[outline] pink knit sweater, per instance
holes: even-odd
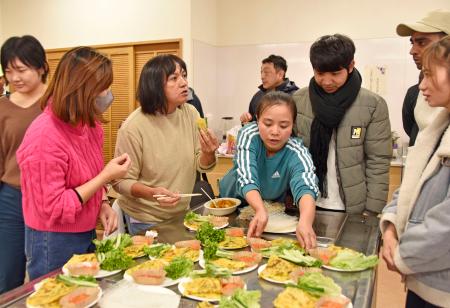
[[[29,127],[17,152],[17,159],[21,173],[21,183],[23,212],[26,226],[41,231],[64,232],[84,232],[94,229],[101,205],[102,191],[100,190],[83,205],[79,201],[77,196],[73,189],[95,177],[103,168],[102,148],[103,138],[103,129],[98,123],[95,127],[81,126],[74,127],[62,121],[54,115],[51,109],[47,107],[42,114],[35,119]]]

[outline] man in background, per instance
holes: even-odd
[[[262,83],[259,87],[259,91],[254,95],[249,105],[248,112],[243,113],[240,118],[241,123],[247,123],[256,120],[256,109],[262,97],[266,92],[274,90],[284,92],[288,94],[292,94],[299,89],[295,84],[296,83],[286,78],[287,66],[287,62],[283,57],[275,55],[270,55],[270,56],[262,60],[261,71],[261,77]]]
[[[397,34],[401,36],[410,36],[411,46],[410,52],[417,67],[420,71],[422,68],[422,54],[425,48],[432,43],[437,41],[443,37],[450,34],[450,11],[442,10],[436,10],[429,13],[422,19],[415,23],[399,24],[396,29]],[[433,119],[435,115],[439,112],[440,108],[429,107],[418,87],[423,75],[419,74],[419,83],[410,87],[407,92],[403,103],[402,112],[403,128],[410,138],[409,142],[409,146],[414,145],[418,132],[424,129]]]
[[[197,95],[196,95],[194,91],[190,86],[188,89],[188,94],[187,103],[188,103],[194,106],[197,110],[198,111],[201,118],[204,118],[204,113],[202,107],[201,102]]]

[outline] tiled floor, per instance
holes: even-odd
[[[388,270],[385,262],[380,255],[380,261],[377,270],[377,274],[378,278],[377,282],[376,299],[376,304],[374,308],[401,308],[405,307],[406,294],[403,283],[401,283],[401,278],[399,274]]]

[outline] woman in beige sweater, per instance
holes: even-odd
[[[119,205],[124,212],[130,234],[135,234],[186,210],[189,206],[190,198],[180,198],[179,193],[191,193],[195,183],[196,171],[205,172],[209,171],[214,167],[216,162],[215,151],[218,147],[218,141],[211,130],[198,130],[196,122],[200,116],[193,106],[186,104],[188,93],[188,86],[184,62],[179,57],[172,55],[162,55],[149,60],[143,68],[138,85],[137,96],[141,106],[130,115],[121,127],[118,133],[115,156],[128,153],[132,161],[132,166],[125,178],[115,183],[114,187],[121,195],[118,201]],[[154,195],[166,194],[166,198],[155,198]]]

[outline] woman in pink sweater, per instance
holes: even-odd
[[[113,98],[109,88],[112,83],[112,65],[110,60],[90,47],[81,47],[70,50],[62,58],[48,88],[41,101],[44,111],[30,126],[16,154],[21,173],[22,204],[26,228],[25,233],[25,251],[27,259],[27,270],[32,280],[62,266],[74,253],[85,253],[91,250],[91,242],[95,237],[96,218],[100,217],[106,233],[114,230],[117,225],[117,216],[106,201],[104,185],[114,179],[120,178],[125,175],[130,165],[129,156],[125,154],[112,160],[104,168],[102,154],[103,132],[101,125],[102,114],[112,102]]]

